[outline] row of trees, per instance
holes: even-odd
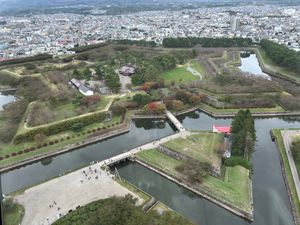
[[[273,62],[280,66],[286,67],[298,73],[300,72],[300,53],[290,49],[287,47],[283,45],[275,43],[269,40],[261,40],[260,44],[262,48],[265,52],[268,57],[272,59]]]
[[[180,225],[192,225],[193,223],[175,213],[168,211],[165,212],[161,215],[154,210],[150,210],[147,214],[141,208],[136,206],[137,199],[133,199],[132,195],[128,195],[124,197],[114,197],[101,200],[90,203],[73,211],[56,221],[53,225],[120,225],[169,225],[173,224]]]
[[[163,41],[163,47],[170,48],[188,48],[193,47],[198,44],[202,46],[203,47],[248,47],[253,45],[252,40],[253,39],[247,38],[203,38],[191,37],[187,37],[185,38],[164,38]]]
[[[53,56],[49,54],[39,54],[37,55],[28,57],[12,59],[0,62],[0,66],[7,65],[9,65],[21,63],[25,63],[29,62],[40,61],[50,59],[54,58],[53,57]]]
[[[231,127],[231,134],[232,132],[231,139],[232,143],[231,147],[232,153],[235,156],[239,156],[249,158],[254,149],[254,145],[256,140],[256,132],[255,127],[254,120],[249,109],[245,110],[240,110],[236,115],[232,122]]]
[[[121,40],[115,40],[114,42],[118,44],[131,45],[133,45],[145,47],[156,47],[156,43],[154,41],[138,40],[132,40],[125,39]]]

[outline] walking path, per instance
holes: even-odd
[[[166,110],[166,114],[167,116],[170,120],[180,132],[186,131],[186,130],[180,122],[171,112]]]
[[[188,72],[192,73],[194,76],[198,76],[200,79],[201,81],[203,78],[203,77],[198,71],[194,69],[190,66],[189,66],[185,68]]]
[[[100,164],[100,166],[106,165],[110,165],[122,160],[133,156],[139,152],[143,151],[144,150],[156,148],[160,146],[162,144],[171,140],[181,137],[185,137],[191,134],[189,131],[185,130],[182,131],[174,134],[157,140],[146,144],[135,148],[126,152],[102,161],[98,164]]]
[[[15,196],[14,200],[25,207],[25,214],[21,225],[46,225],[51,224],[71,210],[75,210],[79,206],[83,206],[89,203],[97,200],[104,199],[115,196],[124,196],[130,193],[134,198],[138,198],[137,204],[140,205],[144,202],[138,196],[119,184],[113,180],[111,175],[100,169],[99,164],[95,164],[49,181],[33,187],[27,190],[23,194]]]
[[[298,199],[300,199],[300,183],[298,174],[294,159],[292,155],[290,147],[291,145],[293,136],[298,135],[300,135],[300,130],[281,130],[281,133],[283,140],[287,156],[292,174],[297,193]]]

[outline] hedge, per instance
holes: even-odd
[[[84,117],[79,117],[72,119],[62,121],[45,126],[34,128],[29,130],[24,133],[20,133],[15,136],[14,141],[17,144],[26,141],[30,141],[34,140],[35,135],[40,133],[44,133],[47,137],[48,136],[59,133],[63,131],[70,130],[73,125],[77,123],[81,123],[85,126],[89,125],[95,122],[102,122],[106,117],[106,113],[101,112],[97,112],[90,115],[82,116]]]
[[[233,167],[239,165],[245,168],[250,170],[251,169],[251,165],[250,161],[249,161],[246,159],[242,157],[236,156],[232,156],[232,157],[225,159],[224,164],[225,165],[231,167]]]

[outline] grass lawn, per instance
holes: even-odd
[[[163,145],[170,149],[184,154],[199,161],[211,163],[215,167],[219,167],[221,163],[221,159],[217,152],[219,146],[224,143],[224,135],[215,133],[203,132],[204,133],[194,134],[185,138],[178,138],[165,143]]]
[[[13,203],[13,201],[11,198],[7,198],[3,203],[3,217],[4,215],[3,221],[5,225],[20,225],[24,215],[24,208],[20,205],[16,203]]]
[[[201,185],[215,196],[228,202],[229,202],[236,207],[249,212],[251,211],[250,192],[250,187],[251,181],[249,178],[249,171],[243,167],[239,166],[233,167],[226,167],[224,180],[223,180],[210,176],[204,179],[203,183]]]
[[[0,161],[0,166],[2,167],[25,159],[34,157],[46,153],[55,152],[64,148],[70,147],[77,143],[81,143],[86,140],[89,135],[87,132],[89,130],[106,127],[111,126],[117,122],[121,122],[121,116],[114,116],[111,121],[99,123],[95,123],[87,126],[82,129],[82,131],[77,133],[72,131],[67,131],[54,135],[48,137],[43,143],[48,143],[55,140],[61,140],[62,137],[64,140],[52,145],[48,145],[47,147],[40,148],[33,151],[12,157],[6,158]],[[6,144],[0,143],[1,150],[0,152],[0,156],[4,157],[6,155],[11,155],[11,153],[17,152],[23,149],[37,146],[37,142],[36,144],[33,140],[32,142],[28,142],[22,143],[16,145],[12,144]],[[68,135],[71,139],[66,139]]]
[[[196,60],[192,60],[190,63],[190,65],[193,69],[197,71],[201,74],[202,74],[202,75],[206,73],[206,70],[204,66],[200,64],[201,63]]]
[[[177,82],[178,83],[190,82],[192,81],[199,80],[199,77],[195,76],[186,70],[185,67],[178,67],[174,69],[169,71],[164,72],[160,74],[160,77],[164,79],[166,83],[170,83],[173,81]]]
[[[167,172],[169,174],[177,177],[181,175],[174,169],[178,166],[182,164],[181,162],[168,156],[167,155],[162,153],[156,149],[152,149],[150,150],[142,151],[137,154],[136,157],[140,160],[144,162],[157,168]]]
[[[224,201],[231,205],[241,209],[247,212],[251,212],[250,186],[251,182],[249,175],[249,171],[243,167],[239,166],[233,167],[225,167],[225,173],[224,180],[216,178],[217,177],[208,176],[204,179],[202,184],[196,183],[191,186],[195,189],[204,190],[217,199]],[[163,171],[167,174],[171,175],[175,177],[181,181],[185,179],[180,173],[175,170],[176,166],[181,165],[180,161],[172,158],[158,151],[158,150],[153,149],[140,152],[137,154],[137,158],[142,161],[150,165]]]
[[[215,113],[236,113],[241,109],[217,109],[204,103],[200,103],[200,108],[201,108],[208,111]],[[285,112],[285,111],[282,107],[278,105],[278,106],[271,108],[250,108],[251,113],[272,113],[281,112]]]
[[[300,218],[300,202],[298,198],[295,186],[290,168],[289,163],[283,141],[280,129],[273,129],[273,134],[275,135],[278,148],[279,148],[280,155],[283,162],[286,177],[291,194],[294,205],[296,209],[296,214],[298,215],[294,215],[298,218]]]
[[[56,107],[51,107],[45,102],[41,102],[32,104],[39,104],[43,106],[42,109],[42,110],[51,111],[53,116],[51,119],[50,123],[58,121],[73,117],[78,116],[76,110],[78,107],[78,106],[72,103],[68,103],[60,105],[59,105]],[[95,108],[95,111],[99,111],[104,109],[108,103],[110,99],[111,98],[106,97],[102,97],[101,101],[98,103],[97,104]],[[85,109],[87,110],[82,113],[88,113],[88,108]],[[32,108],[33,106],[31,105],[30,107]],[[30,125],[28,124],[27,124],[28,126]]]

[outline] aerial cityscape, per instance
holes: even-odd
[[[8,225],[236,225],[300,225],[300,0],[265,0],[261,1],[243,0],[193,0],[189,1],[169,0],[112,0],[58,0],[52,1],[30,0],[0,0],[0,108],[0,197],[1,224]]]
[[[300,39],[299,35],[300,25],[300,7],[291,7],[271,6],[253,6],[214,8],[202,8],[191,10],[169,11],[170,10],[158,11],[149,11],[130,14],[118,15],[85,15],[64,13],[64,14],[37,15],[23,16],[19,17],[9,16],[0,17],[0,60],[35,55],[41,53],[49,53],[54,55],[69,54],[74,53],[69,50],[78,45],[89,45],[110,40],[119,40],[124,39],[153,41],[158,44],[162,44],[163,38],[170,37],[237,37],[250,38],[257,42],[263,39],[270,39],[278,43],[287,45],[290,49],[300,50]]]

